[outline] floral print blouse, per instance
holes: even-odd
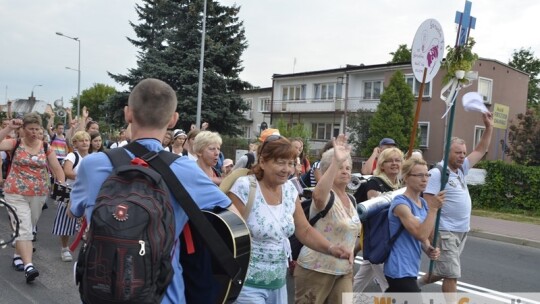
[[[271,289],[275,289],[283,287],[286,282],[286,276],[288,264],[287,256],[287,252],[290,252],[290,244],[288,238],[293,234],[295,229],[293,217],[296,205],[296,200],[298,196],[298,192],[291,182],[287,181],[282,187],[282,195],[281,204],[277,205],[268,205],[263,196],[258,181],[257,184],[256,193],[252,208],[246,221],[251,235],[252,247],[251,257],[249,265],[247,277],[245,285],[258,288]],[[249,176],[243,176],[238,178],[229,191],[235,194],[246,205],[249,194],[250,186]]]
[[[49,148],[46,155],[43,145],[41,147],[37,155],[33,155],[26,151],[24,144],[22,141],[14,153],[14,158],[11,164],[10,170],[5,182],[4,189],[4,193],[17,194],[27,196],[44,196],[48,195],[48,190],[49,176],[47,168],[47,155],[52,152]],[[14,148],[16,144],[14,140]]]

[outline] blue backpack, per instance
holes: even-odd
[[[395,242],[400,235],[404,231],[404,226],[401,224],[397,232],[390,238],[390,234],[389,220],[388,218],[391,204],[388,204],[376,213],[363,221],[362,220],[363,238],[364,236],[362,249],[363,253],[363,259],[369,261],[373,264],[380,264],[385,262],[388,258]]]

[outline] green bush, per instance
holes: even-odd
[[[473,208],[487,209],[497,211],[523,214],[530,215],[540,215],[540,167],[534,166],[526,166],[506,163],[502,161],[483,161],[476,166],[480,168],[487,170],[486,181],[484,185],[473,185],[469,186],[471,196],[473,203]]]

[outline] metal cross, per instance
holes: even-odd
[[[459,26],[458,31],[458,36],[456,40],[456,45],[465,45],[467,41],[470,30],[475,28],[476,18],[471,16],[470,14],[472,3],[467,0],[465,4],[464,13],[458,11],[456,12],[455,21]]]

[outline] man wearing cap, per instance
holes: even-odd
[[[372,175],[374,170],[375,170],[377,163],[377,159],[380,153],[386,149],[389,148],[394,147],[397,145],[395,141],[391,138],[384,138],[380,141],[379,146],[375,147],[372,154],[364,164],[361,169],[361,173],[364,175]]]
[[[257,143],[251,143],[249,146],[249,152],[242,156],[233,167],[233,170],[240,168],[245,168],[249,169],[257,162],[256,155],[259,144],[264,142],[268,136],[275,135],[280,135],[279,129],[268,128],[261,132],[260,136]]]

